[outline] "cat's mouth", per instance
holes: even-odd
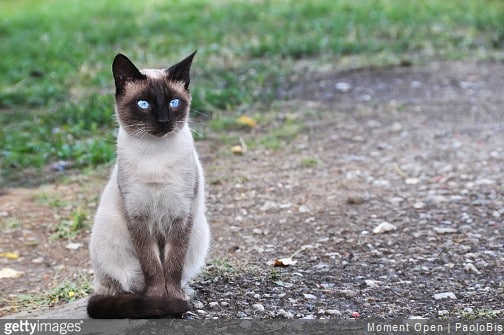
[[[181,127],[177,127],[177,123],[175,122],[167,122],[165,123],[158,123],[155,128],[154,128],[149,132],[153,135],[157,137],[163,137],[173,133],[176,133],[180,128]]]

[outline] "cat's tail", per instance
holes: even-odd
[[[156,297],[149,297],[141,295],[128,293],[114,295],[92,295],[89,299],[87,307],[87,313],[91,318],[102,319],[115,319],[130,318],[135,319],[173,317],[180,317],[186,312],[190,310],[190,306],[188,301],[178,298]]]

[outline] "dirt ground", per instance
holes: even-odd
[[[279,92],[284,100],[275,104],[279,124],[289,117],[304,125],[298,136],[279,150],[253,149],[241,156],[216,155],[218,148],[209,140],[198,143],[206,170],[208,189],[208,214],[213,236],[212,256],[205,271],[194,283],[193,311],[186,316],[197,319],[218,318],[441,318],[504,317],[504,114],[504,65],[497,62],[436,62],[425,66],[347,71],[328,70],[322,73],[302,74],[303,81]],[[83,245],[72,250],[66,241],[50,239],[55,222],[75,211],[76,203],[90,213],[94,211],[107,174],[105,170],[92,176],[78,176],[65,183],[46,185],[33,189],[4,189],[0,199],[0,252],[15,252],[20,258],[0,257],[0,268],[8,267],[23,272],[18,278],[0,279],[0,290],[5,300],[13,295],[41,292],[68,278],[76,280],[79,272],[89,277],[87,230],[71,240]],[[288,267],[273,267],[272,263],[283,258]],[[4,300],[1,314],[13,312]]]

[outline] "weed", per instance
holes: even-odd
[[[301,167],[308,168],[312,168],[317,167],[322,165],[322,163],[319,159],[312,157],[305,157],[307,158],[303,158],[300,162]]]
[[[278,127],[271,130],[257,142],[268,149],[279,149],[299,135],[303,127],[299,122],[294,119],[287,119],[283,124]]]
[[[463,319],[469,320],[486,319],[494,319],[499,317],[500,311],[493,310],[487,309],[475,309],[470,308],[455,312],[455,314]]]
[[[45,307],[53,306],[61,303],[73,301],[87,296],[91,291],[91,286],[89,278],[86,275],[79,273],[74,281],[66,280],[56,285],[51,289],[41,294],[19,294],[9,298],[1,299],[0,302],[5,305],[1,310],[11,313],[21,310],[34,309]]]
[[[229,277],[238,271],[237,270],[236,266],[232,264],[230,260],[226,258],[222,258],[218,257],[213,259],[211,264],[207,267],[204,275],[211,279],[215,279],[223,277]]]
[[[66,239],[66,240],[74,238],[79,235],[82,230],[87,227],[86,222],[88,219],[89,215],[88,211],[79,206],[72,213],[68,219],[63,220],[55,227],[54,232],[51,237],[53,239]]]
[[[268,275],[268,280],[273,281],[277,281],[283,279],[285,276],[285,274],[276,268],[272,267],[274,268],[271,268],[270,272]]]

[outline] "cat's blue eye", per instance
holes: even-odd
[[[169,107],[173,109],[174,109],[178,108],[180,104],[180,100],[178,99],[174,99],[169,102]]]
[[[138,100],[137,102],[137,106],[142,109],[144,109],[144,110],[149,108],[150,106],[149,102],[148,102],[144,100]]]

